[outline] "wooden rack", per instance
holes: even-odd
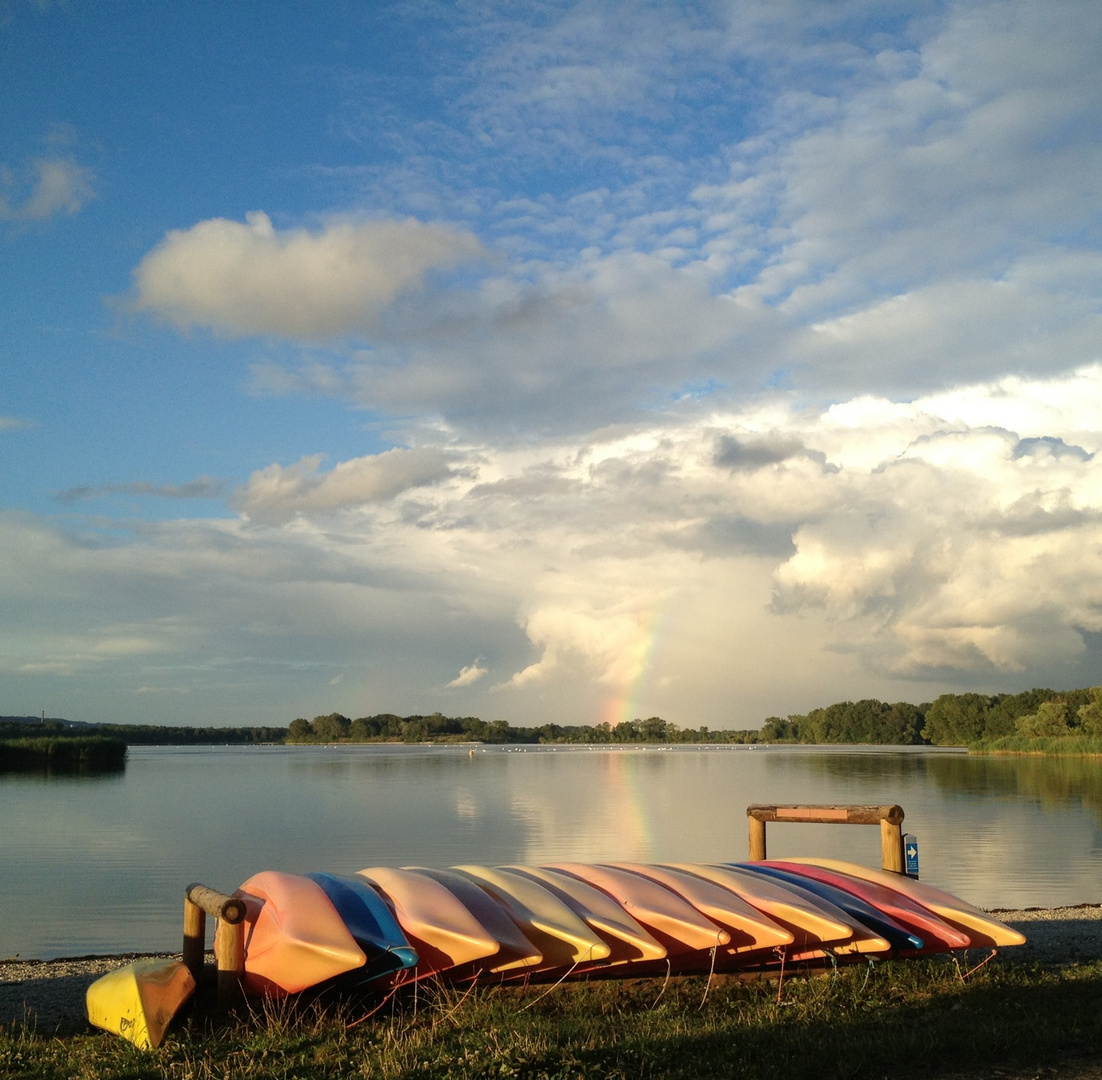
[[[836,805],[772,805],[754,804],[747,807],[749,834],[749,860],[754,861],[766,860],[766,822],[789,822],[880,825],[883,870],[905,874],[905,863],[902,828],[905,813],[900,806]]]
[[[204,966],[206,947],[206,916],[209,914],[219,920],[220,926],[215,938],[215,952],[217,967],[217,994],[219,1006],[227,1007],[237,1002],[241,992],[241,984],[244,974],[244,919],[247,911],[242,898],[229,896],[199,883],[192,883],[185,891],[182,959],[198,983]]]

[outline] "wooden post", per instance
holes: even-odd
[[[839,805],[817,805],[807,804],[791,805],[753,804],[747,807],[749,826],[749,857],[752,862],[766,859],[765,825],[770,821],[849,824],[879,824],[881,833],[882,869],[903,874],[906,870],[902,835],[903,809],[897,805],[880,806],[843,804]]]
[[[765,821],[748,813],[749,839],[749,860],[754,861],[762,861],[766,859],[766,834]]]
[[[882,860],[882,869],[901,874],[905,874],[905,862],[901,823],[894,823],[886,818],[880,820]]]
[[[204,966],[206,928],[206,912],[185,894],[184,903],[184,918],[182,959],[197,982]]]
[[[185,891],[183,960],[197,979],[202,969],[205,952],[205,915],[210,914],[216,917],[220,923],[216,939],[217,985],[218,1003],[225,1008],[232,1005],[240,995],[240,987],[244,972],[244,920],[247,910],[243,899],[224,894],[201,884],[192,883]]]
[[[244,974],[244,926],[242,922],[230,923],[223,921],[220,926],[220,931],[216,943],[217,981],[217,999],[221,1007],[229,1007],[236,1003],[241,994],[241,985]]]

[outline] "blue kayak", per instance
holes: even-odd
[[[355,876],[336,875],[325,873],[311,873],[306,875],[320,886],[337,911],[353,938],[367,956],[366,966],[348,974],[357,982],[366,982],[416,966],[418,957],[387,904],[365,879]]]

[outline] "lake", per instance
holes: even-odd
[[[0,957],[42,958],[179,949],[183,890],[195,880],[229,893],[257,870],[353,872],[369,865],[535,862],[556,860],[733,861],[747,858],[746,805],[753,803],[897,803],[905,809],[904,831],[918,837],[921,878],[988,909],[1102,902],[1102,762],[1096,759],[991,758],[929,748],[711,747],[452,747],[360,745],[341,747],[134,747],[122,774],[93,777],[0,775]],[[879,831],[876,827],[769,824],[769,856],[821,854],[879,866]]]

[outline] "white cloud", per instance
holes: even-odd
[[[392,499],[407,489],[436,483],[451,475],[446,457],[434,449],[394,449],[383,453],[340,462],[329,472],[319,473],[322,455],[309,456],[290,466],[271,465],[254,473],[245,487],[236,494],[235,503],[238,509],[252,519],[272,522],[285,521],[297,515],[319,513]]]
[[[473,685],[488,673],[488,669],[481,665],[481,659],[477,659],[473,662],[461,668],[459,675],[446,684],[448,689],[456,689]]]
[[[148,524],[131,541],[68,537],[29,518],[6,516],[0,590],[12,630],[0,635],[0,663],[13,679],[40,677],[48,670],[119,680],[119,686],[190,685],[189,709],[211,688],[244,696],[261,683],[297,687],[288,715],[329,707],[353,713],[456,707],[522,722],[592,722],[634,710],[685,725],[751,726],[767,716],[857,694],[924,701],[940,689],[1075,675],[1090,636],[1102,630],[1102,374],[1089,367],[1067,378],[1006,380],[905,403],[867,396],[820,410],[795,409],[792,395],[777,395],[737,410],[705,412],[699,407],[639,424],[504,448],[485,443],[394,451],[320,470],[317,458],[259,471],[240,495],[248,520]],[[797,654],[800,672],[778,684]]]
[[[26,222],[46,219],[61,214],[73,215],[95,196],[93,172],[70,157],[46,156],[34,159],[24,167],[22,177],[10,168],[0,167],[0,221],[5,220]]]
[[[401,294],[422,286],[427,274],[480,256],[481,248],[472,235],[443,225],[426,225],[416,221],[331,222],[315,233],[304,229],[276,230],[267,214],[254,211],[244,224],[223,219],[205,220],[187,230],[173,230],[134,270],[134,308],[157,315],[182,329],[200,325],[233,335],[251,334],[276,335],[303,340],[327,340],[365,332],[376,324],[383,311]]]

